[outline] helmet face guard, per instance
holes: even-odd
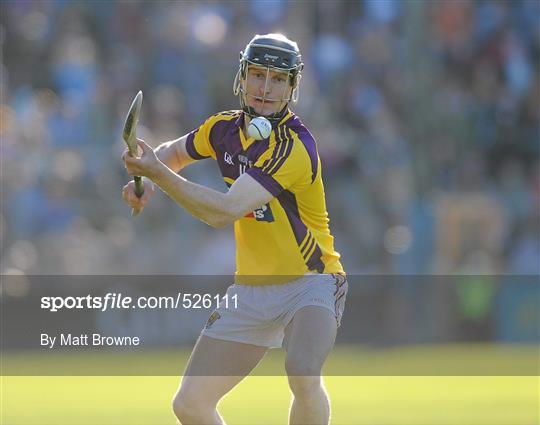
[[[245,51],[240,53],[240,65],[233,84],[233,93],[239,97],[242,110],[251,117],[263,116],[247,103],[248,97],[261,100],[263,109],[265,101],[279,102],[284,105],[281,110],[264,117],[273,122],[277,122],[286,114],[289,101],[297,102],[299,93],[298,89],[303,65],[297,44],[278,34],[270,34],[262,36],[258,35],[254,37],[246,47]],[[256,96],[248,92],[247,81],[248,69],[250,65],[256,66],[266,73],[265,87],[263,96]],[[266,88],[268,87],[270,70],[286,74],[286,83],[280,98],[270,98],[266,96]],[[292,88],[290,95],[286,93]]]

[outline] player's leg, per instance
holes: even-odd
[[[330,413],[329,400],[323,385],[321,374],[322,367],[335,342],[337,327],[336,317],[328,308],[310,305],[302,308],[295,313],[291,322],[286,326],[284,346],[286,351],[286,369],[293,398],[289,419],[289,424],[328,424]]]
[[[244,378],[256,366],[266,353],[267,348],[243,343],[221,340],[202,335],[196,343],[187,366],[180,386],[173,400],[173,410],[181,424],[205,424],[212,425],[225,423],[218,413],[216,407],[220,399]]]

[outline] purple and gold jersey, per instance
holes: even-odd
[[[237,220],[234,225],[236,243],[237,283],[248,284],[260,284],[283,281],[309,273],[343,273],[339,259],[340,255],[334,250],[333,239],[329,229],[321,171],[321,166],[314,138],[296,115],[289,111],[278,124],[274,124],[270,137],[259,141],[245,137],[243,131],[244,115],[242,111],[227,111],[211,116],[197,129],[188,134],[186,146],[188,154],[195,159],[214,158],[228,187],[243,173],[247,173],[275,196],[269,203]]]

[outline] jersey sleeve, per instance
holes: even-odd
[[[199,127],[188,134],[186,142],[186,152],[194,159],[199,160],[211,157],[216,160],[216,154],[210,142],[210,132],[215,121],[209,118]]]
[[[295,134],[291,132],[287,132],[287,136],[263,153],[251,169],[246,172],[276,197],[281,194],[284,190],[288,190],[294,193],[301,191],[309,186],[312,182],[311,176],[312,172],[310,158],[301,142]]]

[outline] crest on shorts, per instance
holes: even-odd
[[[221,316],[217,311],[214,311],[209,317],[206,323],[205,328],[205,329],[209,329]]]

